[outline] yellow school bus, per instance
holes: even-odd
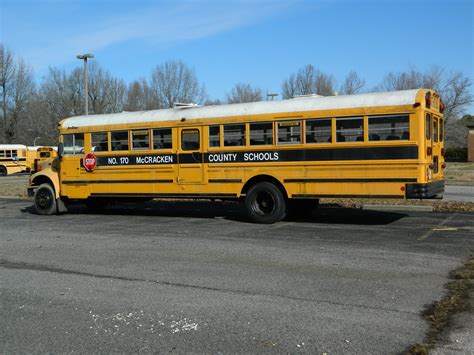
[[[124,199],[179,198],[214,199],[237,199],[244,202],[251,220],[260,223],[271,223],[281,220],[299,202],[313,202],[326,197],[339,198],[416,199],[441,197],[444,190],[444,106],[438,94],[430,89],[413,90],[329,97],[309,96],[286,100],[212,106],[181,105],[172,109],[74,117],[61,121],[59,126],[60,136],[59,158],[31,178],[30,195],[34,194],[37,213],[50,214],[65,210],[65,203],[80,200],[92,204]]]
[[[36,172],[41,170],[42,166],[42,162],[49,159],[57,157],[57,148],[49,146],[28,146],[27,148],[26,169],[32,174],[36,173]]]
[[[26,170],[27,148],[25,145],[15,144],[0,144],[0,176],[4,176],[16,173],[25,172]]]

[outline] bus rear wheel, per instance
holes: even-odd
[[[34,197],[34,203],[36,212],[41,215],[51,215],[56,214],[57,210],[57,203],[55,193],[53,187],[47,183],[43,183],[36,189]]]
[[[269,182],[260,182],[250,188],[245,199],[245,203],[248,215],[253,222],[267,224],[274,223],[284,218],[286,213],[286,202],[282,193],[278,187]]]

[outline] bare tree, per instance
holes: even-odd
[[[101,68],[98,62],[94,61],[90,67],[89,80],[89,87],[88,94],[92,113],[97,114],[117,112],[122,111],[125,99],[126,86],[122,79],[113,78],[109,72]]]
[[[340,92],[341,94],[348,95],[360,93],[365,84],[365,80],[359,77],[356,71],[350,71],[347,75],[343,83],[340,88]]]
[[[175,102],[194,103],[202,103],[206,97],[204,86],[200,84],[194,70],[189,68],[187,65],[180,61],[168,61],[160,65],[156,66],[151,75],[151,86],[157,104],[157,108],[172,108]]]
[[[313,65],[309,64],[300,69],[296,74],[291,74],[282,84],[282,96],[284,99],[291,98],[298,95],[303,95],[316,94],[326,96],[334,95],[335,80],[332,75],[327,75],[316,69]]]
[[[14,56],[12,52],[2,44],[0,47],[0,84],[2,103],[1,101],[2,127],[2,134],[4,135],[4,139],[6,139],[6,130],[8,126],[8,108],[10,96],[11,87],[13,86],[13,78],[15,74]]]
[[[158,106],[154,99],[154,95],[150,86],[145,79],[140,79],[132,82],[128,87],[124,109],[124,110],[129,111],[136,111],[149,110],[153,109],[158,108]]]
[[[259,88],[252,88],[250,84],[237,83],[231,90],[227,95],[227,103],[231,104],[233,103],[237,103],[254,102],[263,100],[263,91]]]
[[[433,66],[424,73],[412,68],[405,72],[391,73],[387,74],[379,85],[374,89],[377,91],[386,91],[401,90],[423,88],[434,89],[440,94],[442,99],[446,106],[445,115],[447,121],[453,118],[459,118],[464,112],[468,105],[474,102],[474,98],[470,91],[470,89],[473,84],[472,80],[465,77],[461,72],[446,72],[446,70],[437,66]]]

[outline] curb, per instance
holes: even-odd
[[[425,206],[405,205],[363,205],[362,208],[364,210],[390,211],[396,211],[417,212],[433,212],[434,210],[432,206]]]

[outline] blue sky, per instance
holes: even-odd
[[[366,80],[368,89],[376,85],[387,72],[405,70],[413,66],[422,71],[432,65],[438,65],[454,71],[460,71],[474,80],[474,65],[473,24],[474,0],[327,0],[299,1],[295,0],[185,1],[107,0],[0,0],[1,22],[0,41],[28,62],[33,68],[38,81],[46,74],[49,66],[69,70],[82,64],[74,57],[80,53],[92,52],[100,64],[114,75],[128,82],[139,77],[148,77],[153,67],[167,60],[181,60],[195,69],[200,81],[204,83],[210,98],[223,98],[237,82],[249,83],[266,90],[280,93],[282,80],[306,64],[312,64],[324,72],[334,75],[339,85],[350,70],[355,70]]]

